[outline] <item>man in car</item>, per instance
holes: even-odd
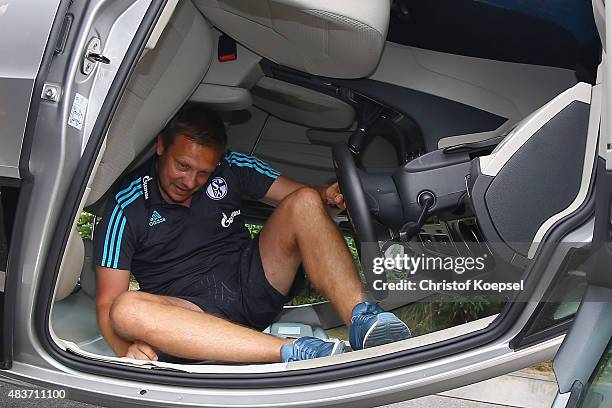
[[[302,263],[310,281],[331,301],[350,330],[350,345],[356,350],[408,338],[409,328],[392,313],[384,312],[377,304],[365,302],[361,283],[342,235],[326,211],[329,205],[345,207],[338,185],[309,187],[284,176],[253,156],[226,151],[227,139],[223,122],[217,115],[197,105],[185,105],[157,137],[156,155],[127,177],[109,199],[103,219],[96,230],[95,257],[97,268],[97,319],[102,334],[116,355],[139,359],[156,360],[158,351],[181,358],[237,362],[271,362],[303,360],[341,353],[345,343],[305,337],[293,341],[262,333],[287,303],[298,267]],[[277,206],[258,237],[252,240],[241,218],[241,201],[244,196]],[[131,271],[140,284],[140,291],[128,291]]]

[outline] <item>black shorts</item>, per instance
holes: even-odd
[[[204,311],[233,322],[259,330],[263,330],[272,323],[282,310],[284,305],[295,294],[297,287],[303,285],[303,274],[299,271],[290,294],[286,296],[277,291],[267,280],[262,263],[259,248],[259,234],[249,243],[245,245],[237,259],[232,260],[217,274],[213,273],[203,277],[200,282],[201,287],[197,288],[199,296],[175,296],[189,301],[197,305]]]

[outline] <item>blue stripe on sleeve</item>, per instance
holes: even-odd
[[[106,233],[102,260],[101,265],[105,267],[110,267],[113,263],[113,253],[115,246],[115,239],[118,225],[123,214],[122,209],[124,209],[127,204],[123,204],[125,200],[133,199],[128,202],[132,202],[139,194],[133,195],[139,191],[142,195],[141,177],[132,182],[129,186],[117,193],[115,197],[117,204],[114,209],[108,224]]]
[[[110,238],[108,250],[108,256],[107,261],[105,266],[110,267],[112,264],[114,250],[115,244],[115,239],[120,219],[123,214],[124,202],[125,201],[136,196],[138,196],[138,192],[142,190],[140,183],[132,188],[129,192],[124,193],[122,197],[118,199],[118,202],[114,212],[115,216],[111,218],[107,232],[107,240],[109,236]]]
[[[228,163],[236,165],[238,167],[248,167],[253,169],[260,173],[265,175],[273,179],[276,179],[280,176],[277,174],[273,174],[265,170],[258,168],[252,163],[243,163],[229,160]]]
[[[135,180],[127,187],[123,190],[119,191],[116,196],[115,196],[117,200],[119,200],[121,196],[133,189],[133,187],[137,186],[142,180],[143,179],[139,177],[139,178]]]
[[[111,256],[108,262],[108,267],[111,267],[111,265],[116,265],[119,260],[114,258],[116,254],[118,258],[119,249],[120,251],[119,244],[122,238],[117,232],[117,231],[122,221],[122,216],[125,221],[125,216],[123,211],[130,204],[139,197],[143,195],[142,187],[139,185],[136,189],[131,197],[127,196],[122,197],[125,202],[118,203],[121,207],[120,214],[115,223],[113,229],[111,240],[110,252]],[[121,233],[122,236],[122,230]]]
[[[104,247],[103,256],[101,264],[102,266],[107,267],[107,254],[108,244],[112,228],[116,214],[119,209],[119,205],[117,204],[114,209],[107,227],[107,231],[106,233]]]
[[[280,175],[280,173],[272,168],[264,162],[253,157],[239,154],[234,153],[236,152],[231,152],[226,158],[226,159],[230,165],[235,165],[238,167],[246,167],[251,168],[255,170],[260,173],[270,177],[276,180]]]
[[[131,183],[124,189],[118,192],[115,197],[118,203],[115,207],[113,211],[107,227],[107,231],[106,233],[103,253],[103,257],[101,263],[102,266],[109,267],[110,265],[110,260],[107,265],[107,255],[111,253],[108,249],[109,242],[109,238],[111,238],[111,232],[115,223],[116,219],[115,218],[120,208],[119,204],[126,197],[132,194],[136,186],[138,186],[142,179],[138,178]]]
[[[116,269],[118,265],[118,262],[120,254],[120,249],[123,235],[124,229],[126,222],[126,218],[127,217],[123,216],[120,229],[117,243],[116,248],[115,257],[113,267],[114,268]]]
[[[254,163],[261,167],[264,170],[266,170],[274,174],[280,175],[280,172],[275,170],[267,163],[255,157],[240,153],[236,152],[231,152],[229,156],[232,159],[238,160],[244,162],[249,162]]]
[[[109,267],[111,267],[113,259],[113,257],[115,246],[117,230],[117,227],[124,215],[123,216],[123,212],[120,208],[118,214],[118,215],[114,224],[111,237],[109,251],[110,256],[106,265],[104,266]]]

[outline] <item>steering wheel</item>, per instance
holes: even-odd
[[[333,146],[332,153],[335,170],[340,189],[344,197],[348,215],[354,230],[357,247],[367,284],[376,300],[383,300],[387,295],[387,290],[374,290],[374,280],[380,280],[386,282],[386,274],[378,275],[373,273],[373,266],[374,258],[382,255],[378,243],[373,220],[359,174],[353,155],[348,146],[345,142],[339,142]]]
[[[376,242],[376,236],[373,222],[366,197],[352,153],[346,143],[341,142],[334,145],[332,151],[334,166],[340,189],[344,196],[348,214],[356,235],[364,242]]]

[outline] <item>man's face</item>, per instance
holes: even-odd
[[[156,151],[159,157],[157,173],[160,191],[165,201],[172,204],[190,205],[192,195],[204,186],[220,161],[223,154],[223,149],[215,147],[201,145],[182,135],[177,135],[170,146],[164,146],[162,139],[158,135]]]

